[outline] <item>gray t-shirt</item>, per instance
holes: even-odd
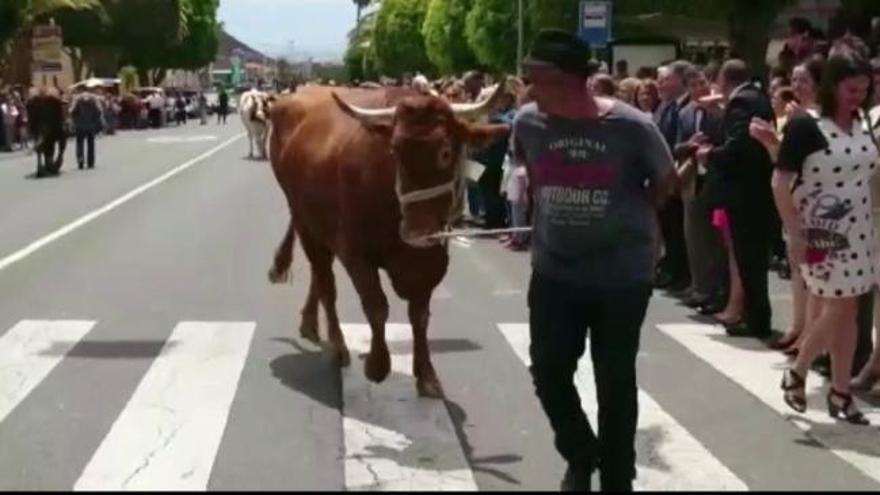
[[[655,213],[647,187],[660,180],[673,169],[673,159],[663,137],[649,116],[622,102],[615,101],[609,112],[597,119],[572,120],[548,116],[540,112],[535,104],[524,105],[517,114],[513,126],[512,149],[517,158],[525,161],[529,169],[534,206],[532,267],[542,275],[583,287],[626,287],[652,283],[655,235]]]

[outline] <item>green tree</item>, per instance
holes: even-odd
[[[344,61],[347,77],[349,81],[357,80],[361,81],[378,79],[375,60],[375,54],[371,48],[373,35],[377,16],[375,11],[362,16],[358,23],[348,34],[348,48],[344,56]]]
[[[531,2],[528,7],[528,16],[530,26],[533,32],[548,28],[557,28],[566,30],[572,32],[576,32],[578,28],[580,5],[580,0],[539,0]]]
[[[371,4],[373,0],[352,0],[356,7],[356,23],[359,27],[362,16],[363,10]]]
[[[121,80],[120,89],[122,95],[127,95],[131,94],[133,90],[140,86],[137,69],[132,66],[126,66],[119,69],[118,78]]]
[[[378,12],[371,46],[375,51],[377,66],[382,73],[395,77],[416,71],[433,74],[433,68],[427,56],[421,29],[427,12],[428,0],[384,0]]]
[[[114,46],[112,21],[103,5],[98,8],[85,10],[69,9],[62,9],[50,15],[62,29],[64,44],[64,50],[71,59],[74,77],[77,81],[92,75],[102,54],[107,54]],[[100,70],[108,75],[116,71],[116,66],[108,71]],[[90,69],[89,73],[85,74],[86,64]]]
[[[473,0],[431,0],[422,30],[427,56],[443,75],[460,72],[474,68],[477,63],[476,57],[467,42],[465,31],[467,16],[473,4]]]
[[[472,9],[467,16],[465,34],[469,45],[479,63],[498,72],[514,73],[517,64],[518,2],[510,0],[474,0]]]
[[[218,47],[218,27],[217,16],[218,0],[165,0],[165,9],[160,15],[171,25],[152,33],[142,31],[135,33],[118,33],[118,37],[123,49],[123,60],[137,67],[141,82],[156,85],[160,85],[168,69],[179,69],[194,70],[205,66],[215,58]],[[118,19],[117,29],[123,29],[131,19],[127,14]]]

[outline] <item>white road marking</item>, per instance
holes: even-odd
[[[75,490],[173,490],[177,491],[206,490],[214,460],[219,447],[255,327],[253,322],[181,322],[176,327],[159,356],[141,381],[137,389],[75,484]]]
[[[807,392],[810,403],[808,411],[801,416],[787,407],[780,387],[783,371],[788,365],[786,357],[780,353],[771,351],[758,341],[750,339],[733,339],[725,336],[723,329],[711,325],[689,324],[667,324],[658,326],[661,331],[685,347],[692,353],[742,387],[770,408],[788,419],[811,438],[829,448],[831,452],[858,469],[867,476],[880,482],[880,432],[875,426],[869,427],[851,425],[831,419],[824,408],[824,402],[827,385],[819,374],[811,373],[808,382]],[[880,411],[863,403],[858,403],[860,408],[874,425],[880,423]],[[728,339],[736,345],[725,343]]]
[[[188,161],[152,180],[138,187],[97,209],[90,212],[28,245],[18,251],[0,259],[0,271],[32,254],[38,250],[124,204],[151,189],[209,157],[241,138],[245,134],[239,134],[195,158]]]
[[[639,419],[636,446],[638,478],[634,483],[637,490],[663,491],[741,491],[748,490],[747,486],[716,458],[681,425],[661,408],[647,393],[639,391]],[[597,429],[597,410],[596,395],[588,344],[584,357],[580,361],[575,380],[585,410],[594,428]],[[499,329],[525,366],[530,366],[529,347],[529,324],[498,324]]]
[[[0,339],[0,422],[2,422],[13,409],[30,394],[33,390],[55,367],[65,356],[95,325],[95,321],[55,320],[23,320],[7,331]]]
[[[194,143],[210,141],[216,141],[219,137],[212,135],[177,136],[171,135],[163,135],[150,138],[147,139],[147,142],[157,144],[191,143]]]
[[[383,384],[371,384],[364,376],[361,361],[355,358],[351,367],[343,371],[343,424],[345,443],[345,473],[347,490],[363,491],[477,491],[477,486],[456,434],[444,402],[419,398],[412,375],[412,351],[402,354],[392,354],[392,373]],[[365,324],[343,324],[342,326],[353,356],[369,352],[371,337],[370,327]],[[386,337],[391,347],[412,341],[411,326],[402,324],[388,324],[386,328]]]

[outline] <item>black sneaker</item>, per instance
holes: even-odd
[[[768,329],[756,330],[742,322],[737,324],[728,326],[726,328],[727,335],[731,337],[752,337],[761,340],[767,340],[773,337],[773,333]]]
[[[565,474],[561,484],[561,491],[566,492],[591,492],[591,473],[589,469],[579,468],[574,468],[570,465]]]

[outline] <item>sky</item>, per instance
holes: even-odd
[[[271,56],[285,56],[300,60],[310,56],[318,60],[341,59],[347,44],[346,34],[355,25],[356,11],[353,0],[220,0],[219,17],[228,32],[245,43]]]

